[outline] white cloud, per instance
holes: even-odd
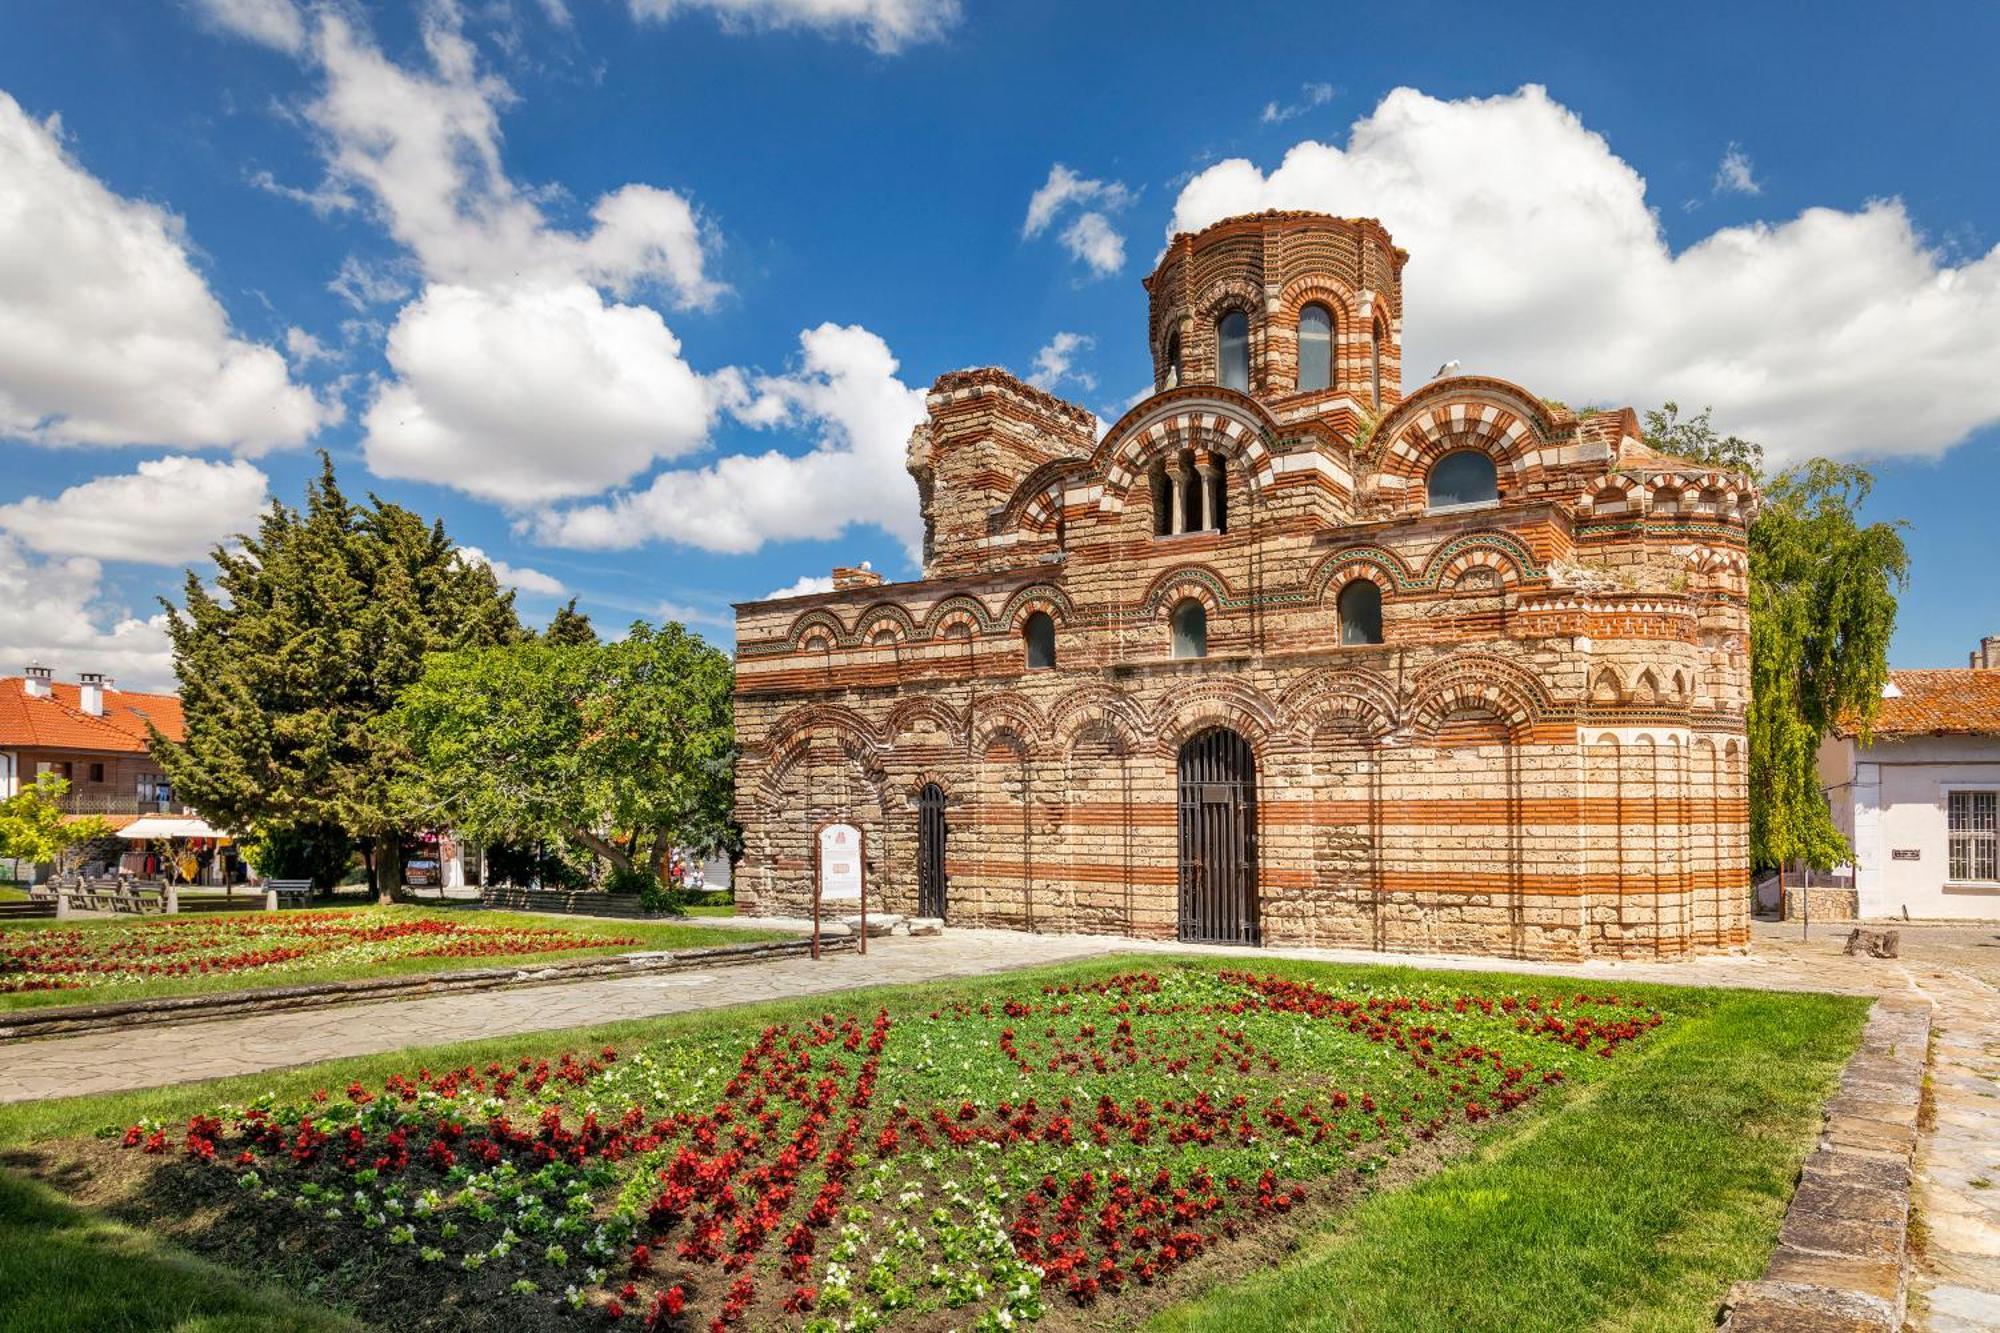
[[[1750,195],[1761,194],[1762,185],[1754,178],[1752,161],[1740,145],[1732,142],[1728,146],[1717,168],[1712,188],[1713,193],[1736,193]]]
[[[577,283],[562,287],[487,288],[437,284],[403,309],[389,335],[386,356],[400,378],[381,387],[364,416],[364,453],[371,470],[384,477],[432,481],[511,506],[596,493],[630,480],[657,460],[675,458],[701,445],[716,408],[716,391],[681,360],[679,343],[656,311],[644,306],[607,305],[592,287]]]
[[[340,413],[291,380],[277,350],[232,336],[226,314],[190,261],[182,221],[162,208],[111,193],[68,154],[56,119],[38,124],[9,95],[0,91],[0,436],[47,444],[222,446],[250,455],[301,442]]]
[[[1136,196],[1122,182],[1083,178],[1060,162],[1053,164],[1047,179],[1031,196],[1022,229],[1024,240],[1041,236],[1065,210],[1078,210],[1058,237],[1066,250],[1100,277],[1117,272],[1124,264],[1124,238],[1112,225],[1107,214],[1126,208]]]
[[[411,294],[411,286],[390,267],[372,264],[351,255],[344,258],[335,278],[328,283],[328,290],[339,296],[356,310],[365,310],[372,306],[399,301]]]
[[[211,23],[223,30],[284,52],[295,53],[302,47],[305,36],[305,24],[297,7],[289,0],[196,0],[197,7]]]
[[[1300,98],[1294,102],[1281,104],[1275,100],[1266,103],[1260,117],[1261,122],[1267,124],[1278,124],[1295,118],[1330,102],[1337,95],[1334,86],[1326,82],[1309,82],[1302,85]]]
[[[922,536],[915,488],[904,468],[908,434],[925,416],[924,394],[897,379],[898,364],[881,337],[862,327],[826,324],[801,334],[802,366],[793,374],[761,377],[743,387],[730,409],[742,420],[758,427],[816,427],[822,435],[816,448],[801,457],[777,452],[726,457],[700,468],[662,471],[647,487],[599,503],[541,512],[526,525],[544,543],[579,548],[627,548],[657,539],[728,554],[753,552],[769,541],[834,538],[855,524],[874,523],[915,550]]]
[[[287,355],[296,366],[303,367],[315,361],[339,361],[343,356],[338,348],[329,348],[316,337],[305,330],[296,326],[287,328],[285,342]]]
[[[735,622],[733,614],[725,607],[721,608],[705,607],[693,604],[668,600],[660,603],[656,609],[656,616],[663,622],[677,622],[685,626],[702,626],[733,629]]]
[[[761,600],[770,600],[831,593],[834,586],[831,576],[803,575],[790,584],[770,591]]]
[[[1724,228],[1675,255],[1645,201],[1645,181],[1572,113],[1532,85],[1508,96],[1447,102],[1401,88],[1353,126],[1346,147],[1302,141],[1268,175],[1244,159],[1219,162],[1190,181],[1177,199],[1172,229],[1190,231],[1226,216],[1271,208],[1305,208],[1380,218],[1412,256],[1405,273],[1406,390],[1425,369],[1451,359],[1572,402],[1713,404],[1720,425],[1766,444],[1778,461],[1808,455],[1936,454],[2000,416],[2000,249],[1955,267],[1923,242],[1899,200],[1877,200],[1854,212],[1815,207],[1784,223]]]
[[[959,0],[629,0],[634,18],[664,20],[686,10],[705,9],[715,14],[726,29],[765,29],[808,28],[825,33],[852,32],[862,37],[879,54],[894,54],[912,45],[942,39],[961,16]]]
[[[325,83],[306,111],[327,163],[325,190],[364,196],[425,284],[392,323],[384,352],[393,374],[378,385],[364,415],[363,453],[378,476],[439,483],[514,507],[600,492],[701,445],[715,415],[717,394],[682,358],[680,343],[654,308],[626,300],[654,294],[685,308],[710,305],[725,289],[706,274],[703,226],[691,204],[670,190],[630,183],[595,200],[587,231],[553,226],[539,202],[547,193],[515,183],[503,168],[499,114],[514,96],[503,80],[484,70],[453,6],[427,7],[421,23],[428,68],[407,68],[388,59],[346,12],[320,10],[308,45]],[[331,287],[359,310],[408,294],[396,271],[349,257]]]
[[[267,477],[245,460],[209,461],[177,455],[141,463],[133,473],[105,476],[68,488],[55,498],[29,497],[0,507],[0,529],[8,530],[24,545],[42,554],[182,566],[205,558],[212,547],[254,529],[267,501]]]
[[[112,674],[123,687],[141,689],[174,689],[172,662],[163,612],[142,618],[105,598],[100,563],[93,558],[38,559],[7,533],[0,533],[0,642],[15,659],[1,668],[13,672],[33,662],[52,667],[60,678],[72,679],[83,670]]]
[[[255,188],[305,206],[321,217],[327,217],[337,213],[350,211],[358,207],[358,201],[352,193],[337,186],[324,184],[314,189],[301,188],[280,182],[270,170],[257,170],[248,179]]]
[[[1117,272],[1124,264],[1124,238],[1101,212],[1088,211],[1079,215],[1062,233],[1061,241],[1072,257],[1084,263],[1097,275],[1106,276]]]
[[[498,583],[504,587],[510,586],[523,593],[549,597],[559,597],[567,591],[565,585],[555,577],[533,568],[516,566],[490,556],[483,549],[473,546],[460,546],[456,549],[460,558],[472,565],[483,565],[490,569]]]
[[[1073,369],[1077,354],[1094,348],[1094,337],[1067,331],[1060,331],[1037,352],[1032,373],[1027,378],[1029,383],[1041,388],[1051,390],[1067,380],[1087,390],[1094,390],[1098,381],[1093,374]]]

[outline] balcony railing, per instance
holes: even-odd
[[[80,793],[72,792],[60,798],[59,807],[64,814],[83,815],[131,816],[149,814],[180,814],[188,812],[186,806],[170,799],[142,798],[135,794],[129,795],[114,793]]]

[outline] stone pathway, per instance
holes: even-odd
[[[0,1102],[107,1092],[254,1072],[385,1050],[721,1007],[871,986],[932,981],[1123,952],[1157,954],[1189,951],[1181,945],[1098,936],[1027,936],[1015,932],[955,929],[938,938],[874,938],[869,953],[717,970],[359,1004],[12,1044],[0,1051]],[[1202,956],[1271,957],[1678,984],[1913,995],[1935,1005],[1935,1123],[1918,1145],[1915,1208],[1927,1249],[1910,1289],[1910,1326],[1937,1330],[2000,1329],[2000,990],[1986,978],[2000,978],[2000,932],[1991,927],[1905,927],[1902,961],[1850,959],[1839,953],[1844,929],[1822,926],[1811,941],[1800,941],[1797,926],[1758,926],[1750,955],[1679,963],[1540,964],[1433,956],[1385,956],[1354,951],[1203,947]]]

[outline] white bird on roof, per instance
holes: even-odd
[[[1458,373],[1461,363],[1458,359],[1452,359],[1441,365],[1434,375],[1433,380]]]

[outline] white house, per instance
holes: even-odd
[[[1844,730],[1821,746],[1820,772],[1836,822],[1855,848],[1854,883],[1860,917],[2000,918],[2000,636],[1985,638],[1966,669],[1892,671],[1868,746]]]

